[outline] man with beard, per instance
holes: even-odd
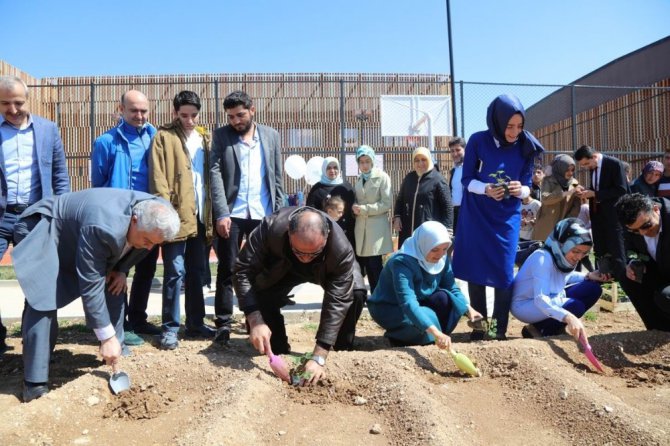
[[[243,236],[248,236],[259,225],[262,219],[280,208],[283,202],[282,175],[282,165],[280,151],[280,138],[277,131],[254,121],[256,109],[247,93],[235,90],[226,97],[223,104],[228,124],[215,130],[213,136],[210,168],[212,204],[218,238],[216,248],[218,260],[215,301],[215,322],[217,330],[214,342],[226,344],[230,336],[233,307],[232,271],[239,252]]]

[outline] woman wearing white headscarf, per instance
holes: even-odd
[[[342,177],[341,172],[340,164],[336,157],[326,157],[322,165],[322,175],[320,181],[313,185],[310,190],[306,199],[306,205],[325,212],[324,204],[327,198],[337,196],[341,197],[345,204],[344,212],[341,218],[337,221],[339,226],[343,229],[353,247],[355,247],[354,232],[355,219],[352,212],[352,207],[355,202],[355,192],[353,187],[347,180]]]
[[[439,348],[451,348],[451,339],[447,334],[453,331],[462,315],[466,313],[470,319],[481,318],[480,314],[470,307],[456,283],[446,253],[451,243],[447,228],[439,222],[429,221],[419,226],[396,253],[390,257],[383,269],[378,285],[367,304],[370,314],[376,322],[386,330],[385,335],[394,345],[421,345],[435,342]]]
[[[394,230],[398,232],[398,246],[402,246],[403,242],[411,235],[416,228],[426,221],[439,221],[448,228],[453,229],[453,208],[451,202],[451,196],[447,182],[443,176],[434,165],[430,151],[424,147],[418,147],[412,154],[413,170],[407,174],[403,180],[395,203],[393,225]]]
[[[355,226],[355,249],[357,258],[362,271],[368,278],[371,292],[373,292],[376,286],[383,267],[382,256],[393,251],[389,213],[392,204],[391,181],[389,176],[381,169],[374,167],[375,155],[374,151],[370,146],[362,145],[356,150],[356,157],[360,173],[355,186],[356,203],[351,207],[356,219]]]
[[[525,261],[514,279],[511,312],[514,317],[528,324],[522,330],[522,337],[536,337],[563,334],[563,328],[567,326],[567,331],[576,338],[585,333],[583,324],[579,319],[586,311],[596,303],[602,292],[600,282],[611,280],[609,276],[595,271],[584,274],[574,270],[583,257],[587,256],[593,244],[590,233],[577,218],[569,218],[559,221],[546,241],[544,247],[533,252]]]

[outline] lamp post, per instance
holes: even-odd
[[[455,94],[454,71],[453,52],[452,44],[451,23],[450,4],[450,0],[446,0],[447,20],[448,42],[449,54],[450,76],[450,91],[451,95],[452,117],[452,133],[456,136],[455,134],[457,130],[456,107]]]

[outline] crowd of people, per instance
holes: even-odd
[[[88,325],[99,339],[101,356],[111,365],[146,340],[140,335],[157,335],[160,349],[177,350],[182,336],[210,339],[221,346],[230,341],[234,296],[244,314],[250,341],[259,353],[285,354],[291,351],[282,313],[295,286],[309,281],[324,287],[321,316],[313,350],[303,367],[310,385],[325,377],[326,358],[331,350],[353,350],[357,322],[365,304],[393,346],[435,344],[442,349],[452,348],[449,335],[464,315],[472,329],[471,340],[506,340],[509,312],[526,324],[522,336],[586,335],[580,317],[600,298],[602,282],[616,279],[624,287],[648,329],[670,330],[670,238],[661,231],[670,224],[670,151],[662,163],[651,161],[636,181],[638,194],[631,194],[621,161],[584,146],[571,155],[555,156],[549,175],[535,165],[545,148],[524,126],[525,111],[516,96],[500,95],[487,108],[487,130],[449,142],[454,167],[445,176],[428,149],[419,147],[411,154],[412,168],[399,186],[394,206],[394,187],[388,174],[379,168],[374,148],[362,144],[355,153],[359,173],[351,184],[343,177],[338,158],[324,159],[321,179],[310,189],[305,207],[284,207],[283,172],[279,132],[256,121],[254,101],[243,90],[230,93],[223,101],[227,124],[210,132],[198,124],[202,104],[196,92],[181,91],[173,99],[173,120],[157,128],[149,123],[150,102],[142,92],[129,89],[120,99],[118,124],[94,140],[91,156],[91,189],[71,193],[63,146],[55,124],[29,112],[27,84],[13,76],[0,78],[0,184],[0,256],[13,244],[13,266],[26,298],[22,327],[24,371],[23,402],[29,402],[48,393],[49,359],[56,341],[58,309],[81,296]],[[164,266],[161,325],[149,323],[146,308],[160,250]],[[213,327],[206,319],[203,290],[212,245],[218,258]],[[528,256],[515,276],[514,267],[519,241],[542,240],[545,245]],[[593,247],[599,268],[585,273],[576,270]],[[574,177],[577,165],[592,172],[590,186],[579,185]],[[493,318],[487,316],[486,287],[494,288]],[[0,355],[6,348],[6,328],[0,323]],[[184,291],[185,327],[181,330],[180,298]],[[130,268],[135,268],[131,289],[125,289]],[[455,278],[467,283],[469,303]],[[627,262],[626,252],[636,253],[635,264]],[[588,201],[589,222],[580,220]],[[392,229],[398,234],[398,248],[394,251]]]

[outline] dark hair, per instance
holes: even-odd
[[[621,224],[627,226],[633,224],[637,219],[640,213],[649,213],[653,211],[654,202],[647,196],[637,193],[624,195],[619,198],[615,205],[617,216]]]
[[[587,145],[584,145],[580,147],[580,148],[576,150],[574,154],[574,158],[576,161],[580,161],[582,159],[589,158],[589,159],[593,157],[595,155],[596,151],[591,147]]]
[[[224,109],[225,110],[231,109],[241,105],[246,109],[250,109],[253,104],[252,100],[246,92],[238,90],[233,92],[226,96],[223,103]]]
[[[328,219],[325,214],[312,207],[306,206],[302,206],[294,210],[289,216],[289,226],[288,228],[289,234],[294,234],[298,233],[302,234],[311,233],[319,233],[324,237],[328,237],[330,229],[328,223]],[[308,212],[315,213],[320,217],[318,225],[312,220],[302,221],[301,216]]]
[[[465,148],[466,144],[466,142],[464,138],[460,137],[454,137],[449,141],[448,146],[450,148],[453,146],[459,145],[460,146],[464,148]]]
[[[333,196],[329,195],[327,195],[323,202],[323,208],[326,212],[329,208],[335,210],[337,206],[341,204],[342,205],[344,206],[345,204],[344,200],[338,195]]]
[[[184,105],[194,105],[199,111],[201,108],[201,102],[199,96],[194,92],[185,90],[180,92],[174,97],[173,102],[174,110],[179,111],[180,107]]]

